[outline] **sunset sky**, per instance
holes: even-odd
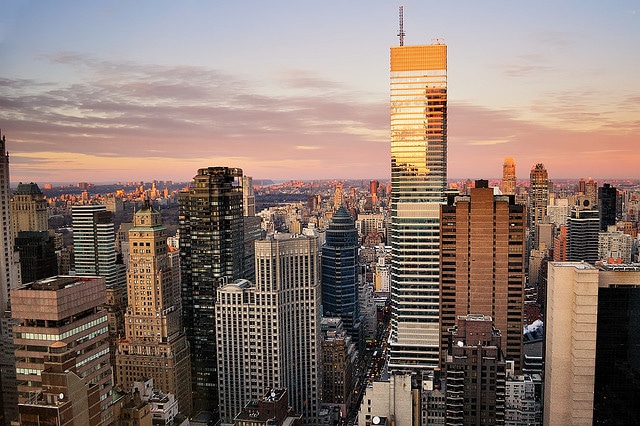
[[[398,5],[404,5],[405,45],[441,42],[448,44],[448,174],[450,178],[500,178],[504,157],[515,157],[518,178],[527,178],[534,163],[543,162],[552,178],[640,178],[640,1],[404,1],[187,1],[51,1],[3,0],[0,16],[0,128],[7,140],[13,182],[107,182],[160,179],[190,181],[198,168],[213,166],[241,167],[248,176],[276,179],[389,178],[389,46],[398,44]]]

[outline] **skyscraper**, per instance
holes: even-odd
[[[514,159],[510,157],[504,158],[503,169],[503,174],[502,185],[501,189],[503,194],[508,195],[515,195],[516,191],[516,170],[515,172],[516,165]]]
[[[72,207],[73,240],[74,246],[75,269],[76,275],[95,276],[104,276],[107,287],[113,286],[119,283],[118,270],[116,264],[115,241],[115,230],[111,212],[106,211],[106,205],[80,205]]]
[[[362,340],[360,334],[360,313],[358,297],[358,233],[353,219],[342,205],[340,206],[333,216],[326,233],[326,241],[322,248],[322,295],[323,313],[325,317],[338,317],[342,319],[345,328],[358,347]]]
[[[76,354],[75,365],[75,372],[87,384],[98,386],[103,424],[111,424],[113,420],[111,391],[112,387],[112,373],[109,356],[107,313],[103,308],[106,297],[105,279],[101,277],[57,276],[24,285],[12,291],[12,316],[19,321],[14,327],[14,338],[18,387],[20,402],[27,402],[34,393],[42,391],[42,371],[44,367],[44,359],[50,344],[60,341]]]
[[[599,238],[599,224],[600,222],[598,210],[583,210],[576,208],[571,212],[571,216],[568,218],[567,233],[568,240],[567,249],[567,260],[573,262],[585,261],[590,263],[594,263],[598,260]]]
[[[48,231],[47,203],[43,194],[37,184],[33,183],[26,184],[21,182],[14,192],[11,201],[11,216],[14,239],[20,231]]]
[[[12,327],[13,321],[9,312],[10,304],[10,290],[20,284],[20,268],[14,257],[12,230],[10,212],[10,193],[9,156],[6,150],[6,139],[5,135],[0,135],[0,213],[2,220],[2,232],[0,232],[0,357],[0,389],[3,395],[2,399],[4,416],[6,422],[17,419],[18,413],[17,407],[16,376],[15,363],[13,349]]]
[[[521,371],[525,273],[524,269],[525,255],[525,242],[524,207],[514,202],[514,196],[496,195],[486,180],[477,180],[475,188],[471,189],[470,196],[450,196],[448,205],[442,206],[441,231],[441,366],[445,363],[452,350],[452,339],[451,330],[455,327],[457,318],[471,314],[480,314],[492,317],[494,326],[502,335],[502,348],[507,358],[513,360],[517,371]]]
[[[548,172],[542,163],[537,163],[532,168],[530,174],[529,210],[528,221],[528,227],[535,233],[535,225],[542,222],[547,213],[547,206],[549,203],[549,185]]]
[[[600,231],[607,231],[609,225],[616,225],[617,209],[617,189],[606,182],[602,187],[598,188],[598,199],[600,223]]]
[[[211,167],[198,170],[192,185],[179,196],[179,217],[183,320],[192,355],[192,383],[194,411],[208,411],[216,414],[218,405],[215,322],[215,301],[217,288],[227,282],[242,278],[244,261],[243,210],[242,170],[238,168]]]
[[[289,404],[302,415],[305,424],[312,424],[318,414],[321,380],[318,357],[320,345],[320,269],[317,238],[299,235],[277,234],[273,239],[256,241],[256,282],[254,286],[248,280],[237,280],[218,289],[216,304],[216,330],[218,349],[217,361],[219,376],[220,416],[223,423],[231,422],[248,401],[257,399],[271,386],[288,388]]]
[[[2,218],[2,233],[0,233],[0,249],[2,252],[0,256],[0,316],[10,307],[10,288],[19,283],[19,277],[14,273],[13,244],[10,210],[10,188],[9,165],[9,155],[6,150],[6,139],[3,134],[0,143],[0,211]]]
[[[640,393],[640,382],[636,379],[640,373],[640,348],[638,340],[640,333],[640,269],[635,265],[604,265],[595,267],[581,262],[550,262],[549,269],[547,312],[545,318],[546,346],[544,385],[544,424],[636,424],[640,414],[640,406],[636,398]]]
[[[390,344],[391,353],[390,368],[394,370],[436,367],[438,363],[439,331],[439,209],[445,198],[447,171],[447,46],[443,44],[417,46],[393,46],[390,52],[391,92],[391,247],[391,278],[392,324]]]
[[[452,355],[445,365],[446,371],[446,396],[447,400],[446,425],[487,425],[504,424],[506,364],[502,354],[501,345],[501,332],[494,327],[491,316],[476,314],[470,314],[457,317],[456,326],[452,333],[456,343],[452,348]]]
[[[166,230],[161,221],[159,212],[152,208],[147,200],[144,205],[134,216],[134,225],[129,231],[129,268],[127,276],[128,298],[128,307],[124,316],[125,336],[118,340],[115,370],[117,384],[127,391],[131,390],[135,381],[143,377],[152,378],[156,387],[166,393],[174,394],[178,401],[180,413],[190,416],[192,404],[189,349],[182,325],[179,283],[169,262]]]

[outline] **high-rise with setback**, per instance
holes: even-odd
[[[254,286],[250,281],[242,279],[228,283],[217,290],[216,311],[216,327],[219,375],[220,417],[223,424],[232,422],[234,418],[250,400],[256,400],[270,387],[284,387],[288,389],[289,403],[297,412],[303,415],[304,424],[314,424],[319,409],[321,378],[319,366],[320,339],[320,265],[317,238],[304,235],[295,235],[282,233],[266,240],[256,241],[255,248],[256,281]]]
[[[179,196],[179,217],[183,321],[192,354],[192,383],[194,412],[208,411],[217,416],[218,404],[215,319],[215,300],[218,287],[244,277],[244,238],[242,170],[238,168],[218,167],[200,168],[191,186]]]
[[[147,199],[144,205],[134,216],[134,225],[129,231],[129,269],[127,275],[128,306],[124,316],[125,334],[118,342],[115,368],[116,383],[127,391],[132,389],[135,382],[142,377],[153,378],[155,386],[164,392],[174,394],[178,402],[180,412],[188,416],[191,412],[191,390],[189,349],[182,326],[180,284],[169,261],[166,228],[162,225],[159,212],[151,207]]]
[[[447,182],[447,46],[443,44],[405,46],[391,46],[390,56],[391,89],[391,211],[391,286],[392,316],[390,369],[395,370],[409,370],[434,367],[438,365],[439,330],[439,217],[440,205],[444,202]]]

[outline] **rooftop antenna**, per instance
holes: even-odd
[[[405,33],[403,27],[403,6],[399,6],[399,28],[398,35],[400,43],[400,46],[404,46],[404,39]]]

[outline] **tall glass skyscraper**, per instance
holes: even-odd
[[[215,300],[217,288],[236,279],[243,278],[244,252],[242,168],[211,167],[198,170],[191,186],[179,196],[179,214],[181,274],[183,320],[192,356],[193,412],[208,411],[217,416],[218,404],[215,319]]]
[[[322,302],[325,317],[340,317],[347,331],[359,346],[361,342],[360,333],[360,313],[358,295],[358,233],[353,219],[342,205],[334,214],[326,232],[326,242],[322,248]]]
[[[392,179],[391,199],[392,207],[391,230],[391,282],[392,320],[390,369],[395,370],[411,370],[438,366],[439,326],[439,207],[445,202],[447,155],[447,47],[443,44],[417,46],[391,46],[391,169]]]

